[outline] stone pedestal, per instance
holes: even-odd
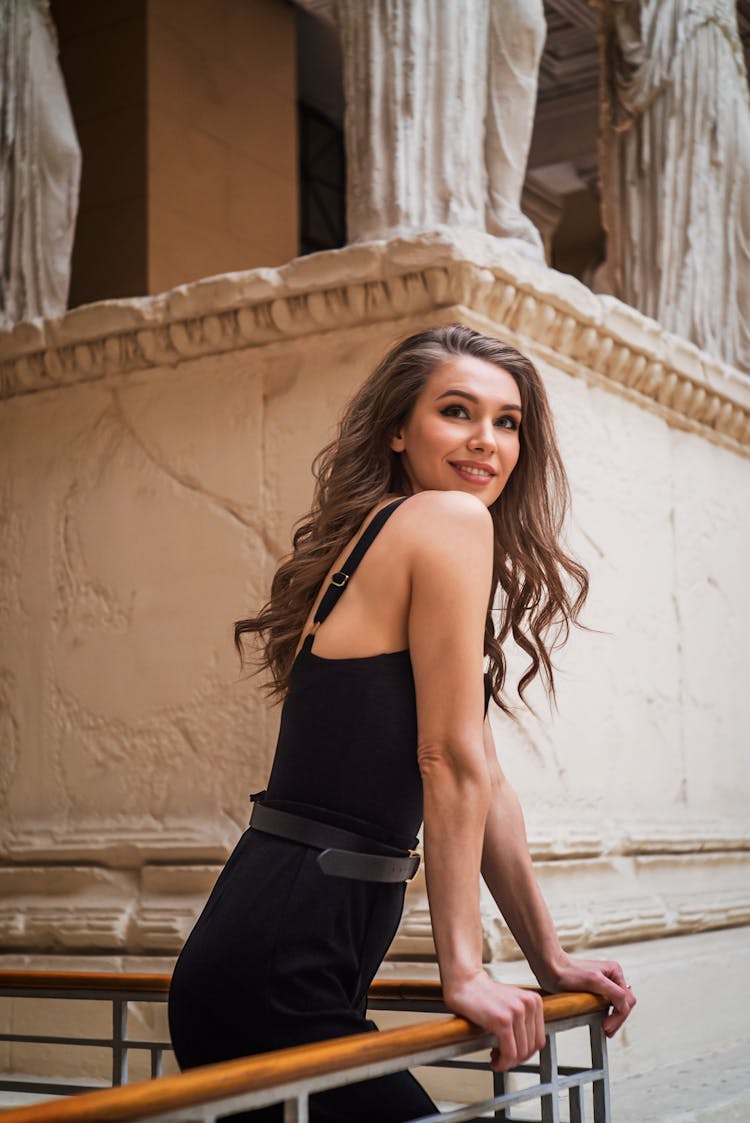
[[[344,400],[394,340],[423,326],[458,320],[505,338],[536,360],[550,394],[574,496],[571,545],[591,571],[592,593],[584,622],[560,656],[559,711],[553,715],[537,694],[537,719],[521,711],[517,726],[493,712],[497,750],[523,801],[539,874],[566,947],[610,949],[647,995],[622,1042],[629,1074],[750,1036],[745,1010],[731,1001],[750,918],[747,760],[742,680],[750,618],[746,582],[750,385],[741,375],[617,301],[499,247],[497,240],[479,234],[458,239],[443,235],[357,245],[271,269],[200,281],[150,299],[102,303],[0,335],[0,511],[0,741],[0,935],[6,964],[74,964],[82,954],[159,967],[175,955],[224,859],[248,820],[247,793],[264,786],[279,712],[267,708],[256,680],[240,676],[232,644],[232,622],[260,605],[274,567],[311,495],[310,461],[329,436]],[[414,882],[386,971],[412,974],[434,955],[423,883]],[[501,974],[518,971],[517,949],[493,910],[485,904],[485,959]]]

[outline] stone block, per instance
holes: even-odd
[[[205,216],[181,214],[167,206],[160,206],[154,201],[150,205],[149,270],[149,287],[153,292],[168,289],[184,280],[190,281],[217,274],[234,272],[274,264],[269,258],[268,250],[243,240],[236,235],[203,221]]]
[[[148,127],[149,175],[149,206],[151,213],[161,210],[168,210],[206,226],[221,228],[221,207],[226,198],[227,176],[227,149],[223,142],[193,125],[189,126],[160,109],[152,108],[149,117]]]
[[[297,255],[299,242],[298,231],[298,186],[291,169],[271,170],[263,167],[259,155],[248,156],[236,150],[228,153],[226,222],[229,232],[248,244],[261,248],[266,252],[265,261],[270,264],[283,262]],[[274,122],[276,128],[281,128],[284,122]],[[264,215],[264,221],[260,224],[258,215]]]

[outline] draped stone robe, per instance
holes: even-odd
[[[65,311],[69,286],[70,266],[80,179],[81,156],[57,56],[57,42],[47,0],[0,0],[0,252],[0,327],[37,316],[52,317]]]
[[[520,206],[536,105],[538,70],[547,30],[542,0],[380,0],[375,4],[357,0],[334,0],[324,7],[332,11],[341,32],[346,103],[345,127],[348,174],[348,230],[350,240],[369,240],[447,225],[483,230],[508,240],[513,248],[537,260],[545,260],[541,236]],[[297,0],[320,12],[320,0]]]
[[[611,0],[601,4],[604,33],[606,116],[602,158],[610,278],[617,295],[672,330],[734,365],[750,371],[750,98],[734,0]]]

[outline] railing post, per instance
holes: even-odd
[[[602,1026],[602,1022],[599,1017],[595,1022],[590,1025],[590,1032],[592,1067],[601,1070],[602,1076],[599,1080],[595,1080],[592,1085],[594,1113],[594,1123],[612,1123],[609,1082],[607,1046],[606,1038]]]
[[[541,1113],[542,1123],[560,1123],[560,1110],[558,1076],[558,1064],[556,1038],[555,1032],[551,1031],[547,1037],[546,1044],[540,1052],[540,1083],[551,1085],[550,1092],[541,1096]]]
[[[127,998],[114,997],[112,1001],[113,1019],[112,1042],[113,1055],[112,1062],[112,1086],[119,1086],[127,1082],[128,1072],[128,1051],[126,1042],[127,1032],[127,1023],[128,1003]]]
[[[493,1094],[495,1098],[505,1095],[506,1091],[506,1073],[501,1071],[493,1071]],[[508,1117],[504,1107],[499,1107],[494,1114],[494,1120],[498,1123],[507,1123]]]
[[[151,1078],[155,1079],[163,1075],[163,1051],[162,1047],[158,1046],[150,1049],[151,1073]]]
[[[309,1102],[308,1096],[305,1092],[297,1095],[294,1099],[288,1099],[284,1101],[284,1123],[308,1123],[309,1119],[309,1114],[308,1110]]]
[[[570,1123],[583,1123],[583,1115],[581,1090],[581,1086],[573,1086],[569,1088],[569,1113]]]

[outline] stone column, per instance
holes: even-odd
[[[545,260],[541,234],[520,207],[536,108],[538,71],[546,35],[546,23],[542,0],[491,0],[488,30],[488,78],[485,141],[487,176],[487,198],[486,229],[495,236],[513,239],[515,248],[529,256]]]
[[[0,0],[0,251],[0,325],[9,325],[19,320],[60,315],[66,309],[81,166],[81,155],[57,58],[57,42],[47,0]]]
[[[601,167],[608,246],[608,279],[615,294],[670,329],[730,363],[750,371],[750,99],[734,0],[614,0],[609,4],[599,0],[604,89]]]
[[[342,37],[346,107],[345,131],[348,173],[348,228],[350,241],[386,238],[445,225],[482,230],[514,239],[514,247],[543,260],[541,237],[519,208],[534,115],[537,70],[545,33],[542,0],[467,0],[459,5],[445,0],[385,0],[376,4],[362,4],[357,0],[335,0],[332,9]]]

